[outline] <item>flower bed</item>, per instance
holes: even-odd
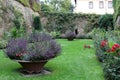
[[[99,33],[95,34],[94,35],[94,45],[96,49],[96,55],[99,61],[102,62],[103,66],[103,70],[105,75],[106,80],[119,80],[120,78],[120,46],[119,39],[120,41],[119,35],[115,35],[113,32],[109,32],[97,31]]]

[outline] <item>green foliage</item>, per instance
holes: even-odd
[[[87,33],[92,31],[93,29],[98,27],[99,25],[99,17],[101,16],[94,14],[90,16],[87,21],[88,21],[84,29],[85,32]]]
[[[20,21],[17,19],[16,20],[15,18],[14,23],[17,29],[19,29],[21,25]]]
[[[58,31],[53,31],[49,33],[51,34],[50,35],[54,38],[60,38],[60,32]]]
[[[7,44],[7,41],[5,40],[1,40],[0,43],[0,49],[2,49],[6,48]]]
[[[11,38],[12,37],[14,38],[19,37],[23,37],[25,34],[25,22],[23,16],[23,14],[18,11],[14,9],[14,13],[15,19],[13,20],[14,26],[10,31]]]
[[[120,59],[119,58],[115,58],[109,57],[104,64],[104,72],[106,80],[119,80],[120,78]]]
[[[71,10],[70,11],[71,5],[71,4],[70,0],[63,0],[63,2],[61,2],[61,10],[59,11],[64,12],[70,12]]]
[[[113,30],[114,29],[113,24],[113,15],[111,14],[104,14],[106,15],[102,15],[99,20],[99,27],[106,30],[110,30],[108,29]]]
[[[94,37],[94,43],[97,55],[99,61],[103,62],[103,70],[105,75],[105,79],[108,80],[119,80],[120,78],[120,55],[119,57],[120,53],[119,50],[119,46],[120,42],[119,44],[120,36],[119,38],[120,34],[119,36],[118,34],[120,33],[111,31],[106,32],[102,30],[95,30]],[[104,41],[102,40],[107,40],[107,44],[105,44],[104,48],[103,46],[99,46],[101,45],[101,41]],[[116,42],[118,46],[118,47],[116,47],[118,49],[115,49],[115,44]],[[115,50],[114,53],[112,50]],[[118,33],[117,36],[116,33],[117,33]],[[110,49],[111,51],[109,52]],[[107,47],[108,45],[108,49]],[[112,49],[111,47],[112,45]]]
[[[9,32],[4,32],[4,39],[7,40],[11,39],[11,38],[24,37],[26,34],[25,35],[26,31],[24,27],[20,27],[18,30],[16,27],[12,27]]]
[[[41,11],[50,12],[52,12],[52,8],[49,6],[45,4],[41,4]]]
[[[11,28],[8,32],[4,32],[4,39],[7,40],[12,39],[10,38],[23,37],[25,35],[26,31],[25,27],[25,23],[24,19],[23,14],[19,12],[19,11],[14,8],[13,7],[14,19],[13,20],[14,26],[12,27]]]
[[[36,16],[34,17],[33,26],[35,30],[39,30],[42,31],[42,28],[40,18],[39,16]]]
[[[48,1],[44,1],[46,2],[43,4],[46,4],[41,6],[48,8],[46,9],[42,9],[42,11],[46,11],[49,12],[50,8],[51,10],[51,12],[66,12],[64,13],[69,12],[70,12],[71,3],[70,0],[52,0]],[[50,7],[47,7],[48,6]],[[47,10],[48,10],[49,11],[47,11]]]
[[[24,37],[25,35],[25,28],[24,27],[20,27],[18,30],[16,27],[14,27],[10,30],[9,35],[10,33],[10,38],[11,38]]]
[[[14,18],[13,22],[16,28],[18,29],[22,26],[24,26],[24,21],[23,14],[18,11],[14,9],[13,8],[15,18]]]

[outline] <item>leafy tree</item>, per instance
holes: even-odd
[[[70,12],[71,7],[71,3],[70,0],[52,0],[48,1],[50,0],[45,0],[44,4],[41,5],[42,11],[46,11],[50,12],[48,11],[53,12]]]

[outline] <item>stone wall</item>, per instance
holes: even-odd
[[[18,11],[22,14],[23,14],[23,19],[25,22],[27,28],[26,28],[28,33],[32,31],[32,29],[33,17],[37,15],[38,16],[40,15],[38,13],[33,11],[31,8],[27,7],[26,7],[20,3],[15,0],[0,0],[0,40],[2,38],[5,31],[9,31],[11,28],[12,27],[14,26],[13,21],[15,17],[15,14],[13,10],[17,10]]]

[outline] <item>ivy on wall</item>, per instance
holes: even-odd
[[[47,29],[48,32],[55,31],[59,31],[61,33],[65,33],[68,29],[73,31],[74,30],[75,30],[77,25],[80,26],[79,23],[79,22],[86,21],[90,24],[85,24],[84,28],[85,27],[87,27],[84,29],[90,29],[90,30],[97,26],[98,26],[98,20],[100,16],[101,15],[91,14],[84,14],[78,13],[80,14],[76,13],[54,13],[46,12],[42,12],[41,15],[41,19],[43,17],[47,18],[47,20],[46,24],[42,24],[42,25],[46,31]],[[92,25],[90,26],[86,26],[87,25]]]

